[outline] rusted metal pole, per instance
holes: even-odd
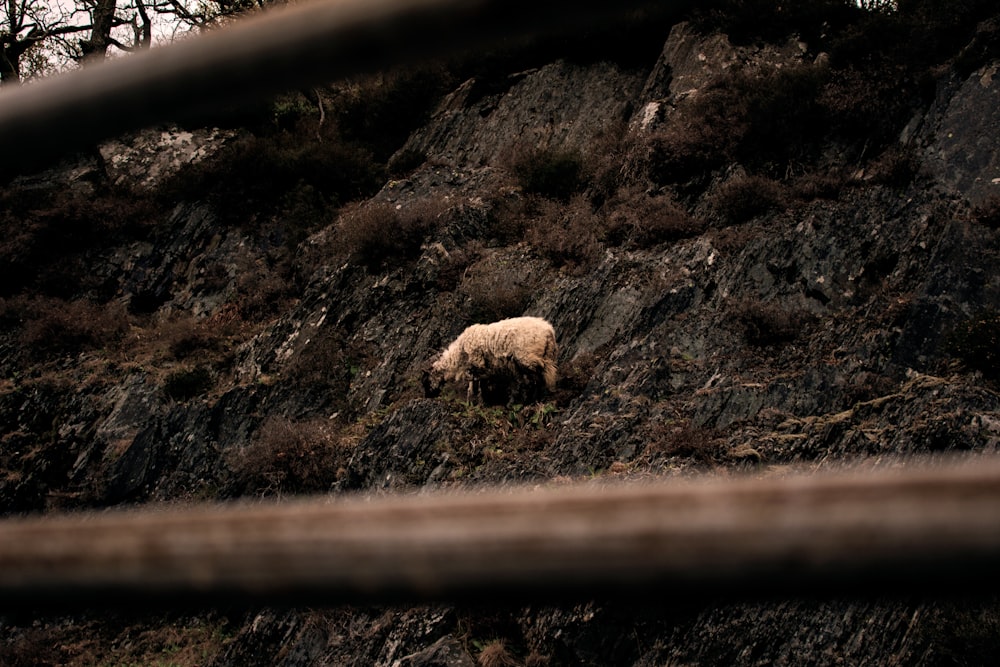
[[[614,3],[596,0],[312,0],[272,10],[200,36],[2,92],[0,102],[0,177],[16,168],[33,167],[54,156],[85,147],[114,134],[168,120],[179,120],[179,115],[378,68],[486,45],[500,38],[573,28],[623,13],[650,0],[620,0]],[[659,6],[682,8],[691,0],[672,0]]]
[[[331,604],[351,601],[453,599],[542,599],[555,595],[582,597],[624,592],[663,602],[702,602],[736,595],[884,593],[995,593],[992,575],[1000,556],[1000,462],[988,460],[976,464],[898,471],[810,475],[768,480],[704,480],[603,488],[583,487],[376,498],[328,499],[156,511],[113,512],[0,522],[0,606],[34,603],[102,605],[114,600],[148,602],[156,596],[220,603],[235,600]]]

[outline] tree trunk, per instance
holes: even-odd
[[[20,58],[24,51],[18,42],[0,44],[0,86],[18,85],[21,81],[20,76]]]
[[[82,52],[84,64],[103,61],[106,56],[107,50],[111,43],[111,30],[114,25],[116,6],[116,0],[96,0],[92,10],[92,29],[90,39],[80,40],[79,44]]]

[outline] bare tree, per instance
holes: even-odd
[[[5,0],[0,9],[0,85],[10,85],[19,84],[22,79],[22,59],[28,51],[40,45],[43,41],[92,29],[92,25],[75,23],[72,14],[63,10],[56,3],[50,3],[45,0]]]
[[[254,11],[283,0],[74,0],[63,2],[48,0],[0,0],[0,85],[18,84],[36,69],[61,69],[74,62],[87,64],[104,60],[112,48],[127,52],[151,47],[156,36],[169,40],[184,32],[204,30],[232,17]],[[23,71],[27,62],[29,72]]]

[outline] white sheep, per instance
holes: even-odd
[[[556,387],[558,348],[553,327],[545,319],[534,317],[516,317],[488,324],[475,324],[470,326],[436,358],[423,378],[425,394],[429,397],[437,396],[443,384],[450,381],[467,382],[467,399],[471,401],[475,396],[493,403],[500,397],[513,398],[515,387],[526,387],[525,401],[538,399],[542,384],[551,394]]]

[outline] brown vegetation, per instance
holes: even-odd
[[[243,492],[249,495],[271,495],[327,492],[337,481],[345,476],[352,452],[353,442],[338,424],[325,419],[316,419],[300,422],[273,416],[262,425],[249,445],[227,454],[227,460]]]

